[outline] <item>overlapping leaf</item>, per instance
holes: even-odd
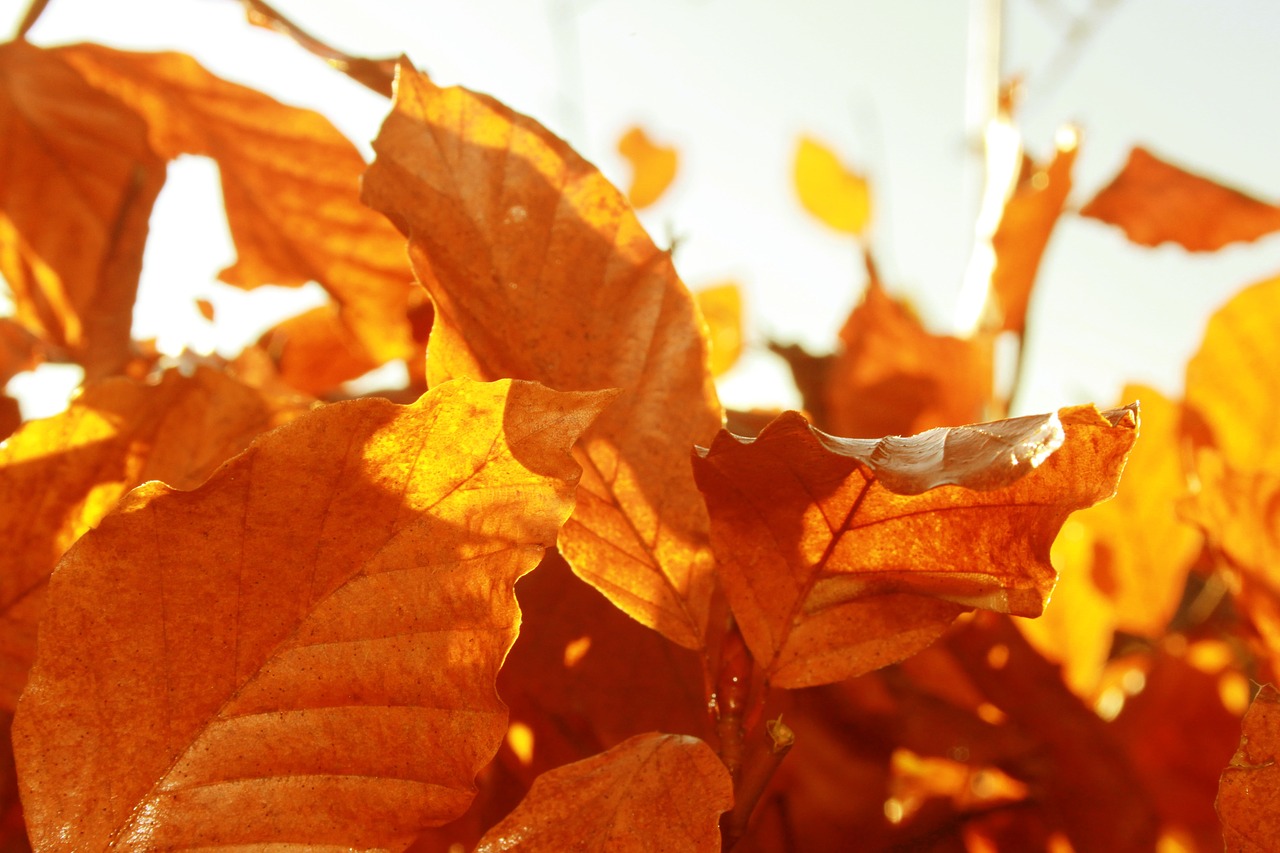
[[[676,275],[669,256],[654,247],[622,196],[593,167],[538,124],[488,97],[459,88],[441,89],[407,66],[401,67],[394,109],[374,143],[378,157],[365,178],[367,202],[388,215],[409,237],[412,264],[436,305],[436,317],[429,344],[428,380],[433,384],[451,377],[535,379],[562,390],[620,387],[623,393],[586,435],[577,456],[585,468],[574,516],[562,532],[558,545],[575,572],[633,617],[687,648],[702,647],[715,583],[706,535],[706,512],[688,469],[688,447],[709,440],[721,423],[721,413],[706,365],[706,349],[692,299]]]
[[[632,169],[632,176],[626,197],[637,210],[655,203],[665,192],[676,176],[679,157],[674,147],[656,144],[641,127],[632,127],[620,138],[617,146],[618,152],[628,160]]]
[[[143,486],[68,553],[51,581],[38,659],[14,723],[14,739],[32,839],[41,849],[103,849],[115,845],[151,848],[258,845],[402,847],[421,827],[450,820],[467,808],[476,772],[491,758],[506,728],[506,712],[494,692],[494,679],[518,628],[514,581],[534,566],[570,512],[577,469],[568,448],[612,394],[565,395],[530,383],[442,384],[409,408],[374,399],[324,407],[261,438],[194,492],[179,492],[157,482]]]
[[[64,414],[25,424],[0,450],[0,540],[8,557],[0,577],[0,707],[13,708],[35,656],[36,633],[49,574],[68,547],[101,520],[127,491],[147,480],[161,479],[179,488],[195,488],[224,461],[243,449],[252,438],[302,411],[306,401],[267,397],[207,367],[188,378],[169,371],[153,386],[118,376],[89,384]]]
[[[1280,813],[1275,806],[1280,800],[1280,693],[1273,685],[1264,685],[1255,698],[1243,722],[1239,748],[1221,777],[1216,807],[1223,824],[1226,848],[1234,853],[1263,853],[1274,848],[1276,839],[1280,837]]]
[[[700,853],[720,850],[719,816],[733,805],[732,781],[723,764],[705,743],[690,737],[656,734],[639,735],[600,755],[546,773],[535,782],[526,800],[509,816],[491,829],[478,846],[477,853],[508,851],[563,853],[605,850],[621,853],[661,850],[673,853]]]
[[[1038,615],[1055,582],[1048,549],[1067,514],[1111,496],[1136,433],[1136,408],[1114,410],[1102,415],[1088,406],[1045,415],[877,440],[837,439],[814,429],[795,413],[784,414],[752,441],[722,432],[695,460],[695,474],[712,516],[712,538],[726,595],[752,652],[775,685],[800,687],[840,680],[901,659],[927,645],[962,611],[977,606],[1020,615]]]
[[[118,99],[145,120],[152,148],[166,159],[192,153],[213,158],[219,166],[228,221],[239,256],[234,264],[220,274],[224,281],[248,289],[262,284],[299,285],[314,280],[324,286],[339,304],[343,319],[364,347],[380,361],[406,356],[412,350],[407,314],[411,279],[400,239],[386,221],[358,203],[358,181],[365,164],[355,147],[318,113],[285,106],[260,92],[216,78],[187,56],[174,53],[143,54],[123,52],[87,43],[57,49],[51,53],[80,73],[89,84]]]
[[[149,147],[146,124],[126,106],[90,86],[64,58],[19,40],[0,45],[0,139],[4,140],[0,163],[0,270],[12,291],[17,321],[27,330],[81,362],[91,378],[116,372],[127,361],[130,328],[149,216],[165,176],[164,162]]]
[[[1119,226],[1130,240],[1141,245],[1155,246],[1165,242],[1174,242],[1191,251],[1214,251],[1234,242],[1251,241],[1280,229],[1280,208],[1164,161],[1141,147],[1134,147],[1120,173],[1081,210],[1081,214]]]

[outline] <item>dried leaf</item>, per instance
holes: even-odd
[[[1077,134],[1060,132],[1055,155],[1048,165],[1043,167],[1025,158],[1016,187],[1006,203],[992,241],[996,262],[992,275],[991,286],[1001,312],[1000,329],[1023,334],[1031,295],[1044,252],[1072,186],[1072,170],[1078,149]]]
[[[1280,812],[1275,808],[1280,799],[1280,691],[1268,683],[1258,692],[1243,721],[1239,748],[1221,777],[1216,807],[1223,826],[1224,841],[1228,850],[1240,853],[1264,853],[1274,848],[1275,840],[1280,837]]]
[[[576,468],[568,448],[612,393],[565,395],[531,383],[486,384],[462,382],[437,387],[411,407],[370,399],[321,408],[259,439],[195,491],[179,492],[157,482],[143,485],[68,553],[51,579],[39,657],[15,718],[14,737],[31,834],[37,848],[54,850],[284,845],[403,847],[421,827],[451,820],[467,808],[476,772],[493,756],[507,724],[493,682],[520,623],[512,587],[519,576],[533,568],[571,510]]]
[[[437,306],[429,345],[428,379],[431,384],[453,377],[533,379],[566,391],[618,387],[623,393],[587,433],[576,455],[585,470],[574,515],[560,535],[559,548],[575,571],[628,614],[686,648],[702,648],[715,582],[706,534],[706,512],[688,469],[689,446],[711,438],[723,417],[706,366],[706,346],[692,298],[676,276],[669,255],[655,248],[621,195],[594,168],[538,124],[490,98],[459,88],[441,89],[406,65],[401,68],[394,108],[374,144],[378,155],[364,182],[368,203],[387,214],[409,237],[412,264]]]
[[[356,149],[319,113],[286,106],[257,91],[216,78],[186,55],[129,53],[84,43],[53,51],[59,58],[78,70],[90,84],[122,101],[145,117],[153,148],[167,158],[191,153],[212,157],[219,166],[228,222],[239,256],[219,277],[243,289],[265,284],[296,286],[313,280],[325,287],[341,307],[342,317],[361,344],[380,361],[408,356],[412,348],[407,313],[411,282],[399,236],[382,217],[362,206],[357,195],[364,162]]]
[[[20,324],[8,318],[0,318],[0,388],[4,387],[12,377],[18,373],[32,369],[40,363],[43,355],[41,343],[34,335]]]
[[[378,361],[369,354],[341,320],[338,307],[331,302],[285,320],[266,332],[257,343],[271,355],[281,378],[293,387],[318,397],[325,395],[342,383],[357,378],[378,366]]]
[[[475,853],[507,851],[566,853],[606,850],[616,853],[662,851],[690,853],[720,850],[719,816],[733,805],[732,781],[723,764],[706,744],[692,737],[645,733],[632,738],[605,753],[544,774],[534,784],[527,799],[514,812],[485,835]]]
[[[0,708],[13,709],[35,656],[36,629],[43,610],[47,578],[64,552],[86,531],[96,526],[122,495],[142,482],[159,478],[181,489],[193,488],[256,436],[302,411],[298,401],[273,400],[211,369],[200,369],[190,378],[168,371],[154,387],[121,376],[90,383],[63,414],[24,424],[0,450],[0,541],[9,557],[0,579]]]
[[[871,266],[870,279],[863,300],[850,315],[840,333],[842,345],[826,376],[824,428],[839,435],[871,438],[889,435],[908,435],[938,426],[955,426],[984,420],[986,402],[992,398],[992,343],[989,337],[960,338],[930,334],[905,304],[888,296]]]
[[[643,129],[637,126],[629,129],[619,140],[617,147],[618,152],[629,161],[632,169],[632,179],[626,195],[634,208],[641,209],[654,204],[663,194],[675,178],[678,165],[678,156],[675,148],[654,143]]]
[[[211,323],[215,322],[215,313],[213,303],[207,299],[200,298],[196,300],[197,308],[202,317],[207,321]]]
[[[737,285],[731,282],[701,289],[693,295],[707,326],[709,346],[710,370],[713,376],[721,376],[734,366],[741,355],[743,348],[742,315],[742,297]]]
[[[794,163],[794,183],[801,202],[807,211],[828,226],[840,232],[856,236],[863,234],[869,224],[871,213],[870,191],[865,177],[843,165],[829,148],[815,139],[805,136],[799,140]]]
[[[1214,251],[1234,242],[1251,241],[1280,229],[1280,208],[1163,161],[1142,147],[1134,147],[1121,173],[1081,210],[1081,215],[1098,219],[1122,228],[1129,240],[1144,246],[1155,246],[1165,242],[1174,242],[1191,251]]]
[[[1136,408],[1113,410],[1104,416],[1088,406],[1052,414],[928,432],[914,437],[867,440],[834,438],[813,428],[795,413],[784,414],[752,441],[723,433],[694,459],[695,474],[712,516],[712,537],[722,584],[750,650],[777,687],[804,687],[848,678],[903,658],[929,644],[962,611],[977,606],[1030,617],[1040,613],[1057,577],[1048,559],[1050,545],[1068,513],[1112,496],[1136,430]]]
[[[66,351],[86,368],[89,378],[117,373],[127,360],[133,307],[151,210],[165,177],[165,165],[149,145],[144,121],[124,104],[90,87],[62,56],[17,40],[0,45],[0,138],[4,139],[0,183],[4,188],[0,219],[0,269],[13,294],[17,321],[41,340]]]

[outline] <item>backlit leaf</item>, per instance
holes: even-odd
[[[214,370],[201,368],[190,378],[169,371],[153,386],[119,376],[90,383],[64,413],[26,424],[0,449],[0,539],[8,556],[0,577],[0,707],[13,709],[35,656],[36,629],[43,611],[47,578],[62,555],[84,532],[96,526],[126,492],[145,481],[159,479],[186,490],[197,486],[223,462],[243,449],[255,436],[293,417],[305,408],[305,400],[272,399]]]
[[[18,40],[0,46],[0,184],[0,270],[12,291],[16,321],[42,340],[64,350],[85,366],[89,378],[118,372],[127,360],[133,307],[151,210],[165,177],[165,165],[149,145],[144,121],[125,105],[91,87],[63,57]]]
[[[145,118],[153,148],[167,159],[190,153],[212,157],[219,166],[228,221],[238,254],[236,262],[221,273],[222,280],[245,289],[264,284],[295,286],[314,280],[326,288],[339,304],[344,321],[368,351],[381,361],[408,355],[411,348],[407,311],[411,282],[400,238],[385,220],[359,203],[359,179],[365,165],[357,149],[318,113],[286,106],[259,92],[215,77],[186,55],[130,53],[84,43],[54,50],[55,55],[79,71],[90,84],[121,100]]]
[[[668,254],[654,247],[623,197],[594,168],[541,126],[490,98],[459,88],[440,89],[406,65],[401,68],[394,108],[374,144],[378,156],[364,180],[365,198],[407,233],[414,269],[435,303],[436,316],[428,348],[428,379],[431,385],[452,377],[533,379],[566,391],[618,387],[623,393],[586,434],[576,454],[585,469],[574,514],[557,544],[575,572],[633,617],[687,648],[702,647],[715,583],[704,507],[688,468],[689,447],[710,440],[723,418],[707,367],[705,343],[692,298],[677,277]]]
[[[1262,201],[1160,159],[1142,147],[1134,147],[1120,173],[1081,210],[1081,215],[1098,219],[1120,227],[1131,241],[1146,246],[1155,246],[1165,242],[1174,242],[1191,251],[1214,251],[1234,242],[1251,241],[1280,229],[1280,207]]]
[[[617,151],[629,161],[632,169],[632,177],[627,196],[633,207],[639,209],[652,205],[660,198],[675,178],[678,164],[678,156],[675,148],[654,143],[641,127],[632,127],[618,140]]]
[[[720,851],[719,815],[733,806],[732,782],[728,772],[709,746],[695,738],[657,734],[635,736],[605,753],[549,772],[537,779],[523,804],[485,835],[475,853],[514,851],[557,853],[597,851],[645,853],[656,850],[684,853]]]
[[[1048,549],[1068,513],[1112,496],[1136,430],[1136,409],[1119,409],[1101,415],[1090,406],[1050,414],[875,440],[834,438],[811,427],[797,413],[785,413],[752,441],[723,433],[695,458],[695,474],[712,516],[712,538],[724,590],[750,649],[777,687],[804,687],[848,678],[903,658],[927,645],[962,611],[977,606],[1025,616],[1039,615],[1056,579]]]
[[[565,395],[528,382],[459,383],[438,386],[410,407],[372,399],[323,407],[261,438],[191,493],[153,482],[138,488],[68,553],[51,579],[37,662],[16,714],[14,740],[32,839],[40,849],[248,847],[404,847],[419,829],[457,817],[472,798],[474,774],[492,757],[506,729],[506,714],[493,681],[519,627],[514,581],[534,567],[570,512],[578,471],[568,448],[612,393]]]
[[[742,297],[737,285],[731,282],[701,289],[693,294],[708,329],[710,368],[712,375],[719,376],[727,372],[738,360],[743,350],[742,309]]]
[[[1280,837],[1280,813],[1275,806],[1280,800],[1280,694],[1273,685],[1264,685],[1255,698],[1243,722],[1239,749],[1222,775],[1216,805],[1223,827],[1224,840],[1228,850],[1243,853],[1263,853],[1274,848],[1276,839]]]
[[[342,383],[356,378],[377,367],[378,363],[342,322],[336,304],[326,304],[285,320],[268,330],[257,343],[271,356],[282,379],[290,385],[315,396],[322,396]]]
[[[799,140],[794,163],[794,183],[801,202],[807,211],[828,226],[840,232],[856,236],[863,234],[869,223],[871,212],[870,191],[865,177],[846,167],[826,145],[805,135]]]

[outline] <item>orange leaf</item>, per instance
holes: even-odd
[[[661,197],[674,179],[677,171],[678,159],[676,148],[655,144],[641,127],[631,127],[619,140],[616,150],[630,162],[632,169],[632,180],[626,195],[634,208],[639,209],[652,205]]]
[[[1136,408],[1114,410],[1103,416],[1089,406],[1051,414],[927,432],[911,438],[839,439],[816,430],[795,413],[784,414],[752,441],[723,432],[695,460],[695,474],[712,516],[712,538],[724,591],[751,651],[777,687],[805,687],[851,677],[906,657],[931,643],[963,609],[982,607],[1020,615],[1039,615],[1056,579],[1047,551],[1068,513],[1111,496],[1136,433]]]
[[[742,315],[742,298],[738,286],[732,282],[701,289],[695,293],[694,297],[708,329],[710,369],[713,376],[720,376],[732,368],[739,358],[743,350]]]
[[[862,301],[853,311],[839,334],[843,345],[825,376],[825,428],[840,435],[869,438],[890,435],[907,435],[938,426],[955,426],[984,420],[986,403],[992,396],[992,350],[990,337],[961,338],[930,334],[906,305],[886,294],[871,266],[869,283]]]
[[[282,321],[264,334],[257,344],[271,355],[282,379],[293,387],[316,396],[322,396],[342,383],[356,378],[378,367],[378,363],[342,323],[338,307],[331,302]]]
[[[326,288],[341,307],[342,317],[366,349],[381,361],[407,356],[412,349],[406,315],[411,283],[400,238],[383,218],[359,204],[358,185],[365,163],[356,149],[323,117],[311,111],[286,106],[259,92],[216,78],[189,57],[174,53],[129,53],[89,44],[59,48],[53,53],[80,72],[90,84],[123,101],[145,118],[153,147],[168,159],[188,153],[209,156],[218,163],[229,226],[239,254],[235,264],[221,273],[222,280],[245,289],[264,284],[295,286],[314,280]]]
[[[605,753],[549,772],[536,780],[527,798],[513,813],[486,833],[475,853],[510,851],[561,853],[565,851],[607,850],[616,853],[642,853],[657,850],[685,853],[720,851],[719,815],[733,806],[732,781],[723,764],[705,743],[695,738],[654,733],[635,736]]]
[[[1174,242],[1191,251],[1214,251],[1234,242],[1251,241],[1280,229],[1280,208],[1163,161],[1141,147],[1134,147],[1121,173],[1081,210],[1081,215],[1095,218],[1120,227],[1131,241],[1146,246],[1155,246],[1165,242]]]
[[[655,249],[623,197],[588,163],[534,121],[485,96],[459,88],[441,89],[407,65],[401,67],[394,108],[374,144],[378,155],[364,182],[366,200],[391,218],[409,237],[412,264],[437,306],[428,349],[428,379],[431,384],[453,377],[533,379],[563,390],[621,387],[622,395],[589,430],[576,454],[585,471],[573,517],[560,534],[559,548],[575,571],[631,616],[689,649],[702,647],[715,585],[704,506],[688,469],[689,446],[710,440],[723,417],[706,366],[706,346],[693,300],[676,275],[668,254]]]
[[[162,479],[178,488],[194,488],[227,459],[244,448],[252,438],[302,411],[301,401],[273,400],[215,371],[202,367],[190,378],[168,371],[155,386],[118,376],[88,384],[65,413],[24,424],[0,450],[0,539],[8,543],[8,559],[0,580],[0,707],[13,708],[35,657],[36,628],[43,611],[47,578],[61,556],[84,532],[97,525],[127,491],[147,480]]]
[[[1280,812],[1275,808],[1280,799],[1280,691],[1270,684],[1261,687],[1243,721],[1239,748],[1221,777],[1216,806],[1221,821],[1227,849],[1244,853],[1263,853],[1274,849],[1276,839],[1280,837]]]
[[[214,322],[215,316],[214,306],[208,299],[200,298],[196,300],[197,308],[202,317],[209,322]]]
[[[8,318],[0,318],[0,387],[4,386],[17,373],[32,369],[42,361],[42,348],[39,340],[29,331],[20,324]]]
[[[840,232],[856,236],[863,234],[869,223],[871,212],[871,197],[866,179],[861,175],[845,167],[828,147],[811,137],[804,136],[799,140],[794,163],[794,183],[801,202],[807,211],[828,226]]]
[[[1042,257],[1072,186],[1072,170],[1078,149],[1076,134],[1063,131],[1053,159],[1047,166],[1042,167],[1025,158],[1017,185],[1004,207],[999,224],[991,240],[996,257],[991,286],[1000,307],[1002,320],[999,328],[1021,334],[1025,331],[1028,306]]]
[[[568,447],[613,394],[564,395],[530,383],[492,383],[461,382],[438,386],[410,407],[372,399],[324,407],[260,438],[195,491],[181,492],[155,482],[140,487],[64,558],[50,585],[37,662],[13,723],[15,752],[23,769],[23,799],[35,847],[60,850],[281,845],[403,847],[420,828],[452,819],[468,807],[476,772],[492,757],[507,726],[493,681],[518,629],[514,581],[534,566],[570,512],[577,471]]]
[[[164,163],[149,146],[144,122],[126,106],[89,86],[62,57],[19,40],[0,45],[0,138],[4,138],[4,157],[0,164],[0,182],[4,187],[0,221],[0,271],[13,293],[17,321],[46,342],[69,351],[91,378],[118,372],[127,360],[133,307],[151,210],[165,177]]]

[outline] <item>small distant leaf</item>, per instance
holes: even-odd
[[[870,191],[865,177],[844,166],[830,149],[815,139],[805,136],[800,139],[794,163],[794,182],[801,202],[807,211],[828,226],[840,232],[856,236],[863,234],[869,223],[871,212]]]
[[[694,293],[694,297],[708,327],[710,367],[712,375],[720,376],[732,368],[741,355],[743,347],[742,316],[742,297],[737,285],[731,282],[704,288]]]
[[[1141,146],[1131,150],[1128,160],[1117,177],[1081,210],[1081,215],[1119,226],[1131,241],[1147,247],[1173,241],[1190,251],[1214,251],[1234,242],[1251,241],[1280,229],[1280,208],[1159,159]]]
[[[752,441],[723,432],[694,458],[695,475],[711,511],[713,544],[723,587],[748,645],[772,682],[781,687],[806,687],[851,677],[903,658],[931,643],[960,612],[976,606],[1029,617],[1040,613],[1056,581],[1048,549],[1068,513],[1112,496],[1136,430],[1136,409],[1119,409],[1101,415],[1090,406],[1053,414],[931,431],[912,437],[869,440],[835,438],[813,428],[795,413],[784,414]]]
[[[271,355],[283,380],[293,387],[318,397],[325,395],[342,383],[356,378],[379,366],[378,362],[362,345],[341,320],[338,307],[331,303],[315,308],[281,322],[266,332],[257,343]]]
[[[475,774],[493,757],[507,725],[493,682],[520,625],[512,587],[537,562],[570,512],[578,471],[568,447],[613,394],[562,394],[531,383],[463,383],[438,385],[411,407],[370,399],[323,407],[257,440],[195,491],[181,492],[154,481],[139,488],[68,553],[51,579],[38,659],[16,715],[13,733],[32,841],[41,850],[163,849],[232,847],[403,848],[421,828],[457,818],[472,800]]]
[[[364,197],[408,235],[412,265],[437,306],[428,349],[429,384],[455,377],[532,379],[562,390],[621,388],[621,396],[590,429],[576,452],[584,472],[574,516],[560,534],[559,548],[576,573],[629,615],[687,648],[703,648],[716,584],[707,534],[706,510],[688,468],[689,447],[709,441],[723,420],[707,364],[706,342],[691,296],[677,276],[668,253],[656,249],[622,195],[597,170],[539,124],[488,97],[460,88],[440,88],[406,64],[401,67],[394,106],[374,143],[377,158],[364,179]]]
[[[534,783],[524,802],[512,814],[491,829],[482,840],[475,853],[514,851],[525,853],[584,853],[607,850],[611,853],[645,853],[658,850],[668,853],[710,853],[721,850],[718,817],[733,805],[733,783],[723,763],[707,745],[696,738],[658,734],[640,734],[605,753],[546,773]]]
[[[660,198],[675,178],[678,165],[678,156],[675,148],[654,143],[641,127],[632,127],[619,139],[617,150],[631,163],[632,179],[626,195],[634,208],[639,209],[652,205]]]
[[[197,308],[202,317],[207,321],[214,322],[215,316],[215,312],[214,307],[211,301],[207,299],[201,298],[196,300]]]
[[[1280,813],[1275,806],[1280,800],[1280,691],[1270,684],[1262,686],[1244,718],[1239,748],[1221,777],[1216,807],[1223,826],[1224,841],[1228,850],[1243,853],[1265,853],[1274,849],[1276,839],[1280,837]]]

